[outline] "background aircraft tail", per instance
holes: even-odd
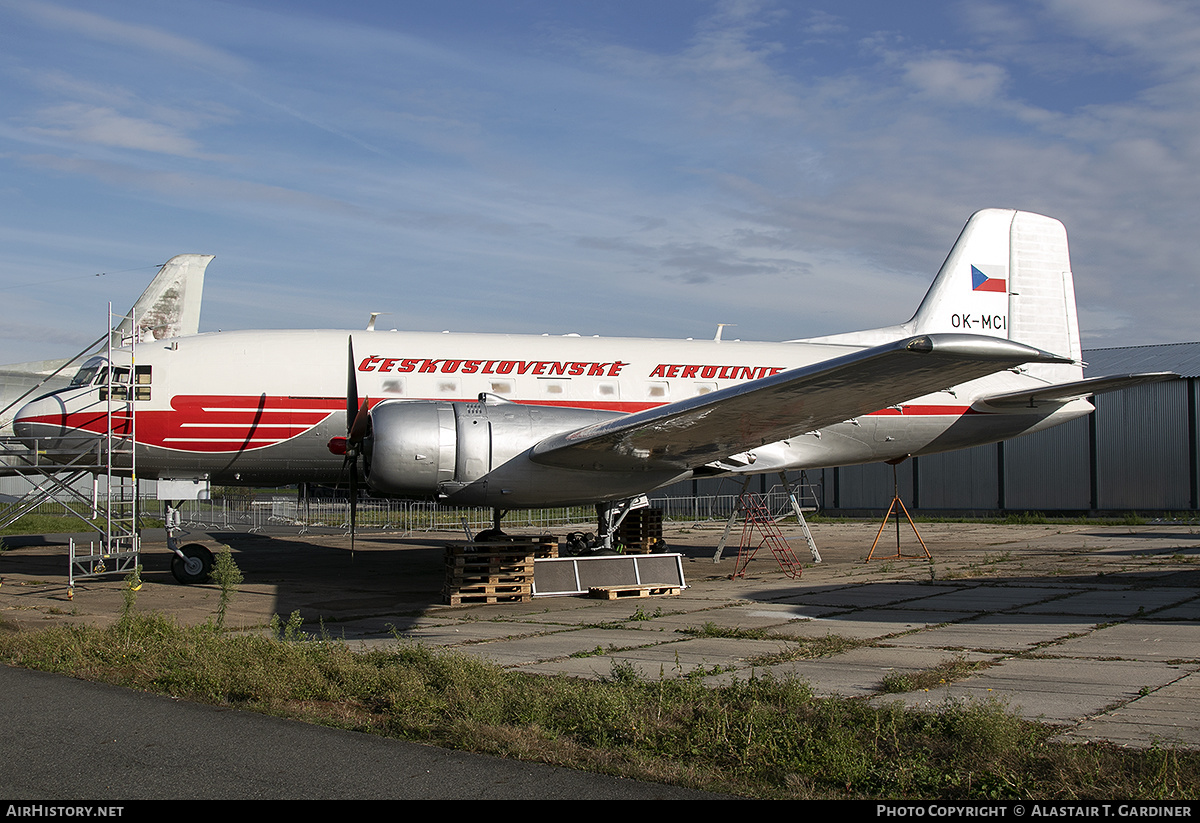
[[[214,259],[214,255],[182,254],[173,257],[165,263],[132,308],[141,336],[146,340],[150,334],[156,339],[198,334],[204,276],[207,265]],[[127,317],[115,330],[114,342],[118,344],[120,338],[129,338],[133,326]]]

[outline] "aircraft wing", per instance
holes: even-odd
[[[1036,408],[1041,405],[1063,403],[1100,393],[1116,391],[1136,386],[1179,378],[1179,374],[1171,372],[1154,372],[1137,374],[1097,377],[1066,383],[1047,386],[1032,390],[1013,392],[981,398],[976,402],[995,408]]]
[[[693,468],[770,443],[808,432],[1023,363],[1060,363],[1072,361],[1025,345],[998,338],[959,334],[937,334],[912,337],[870,348],[686,400],[607,421],[548,438],[535,446],[530,458],[537,463],[584,470],[629,471]]]

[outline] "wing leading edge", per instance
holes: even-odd
[[[556,467],[605,471],[641,471],[695,468],[722,458],[794,436],[1024,363],[1063,363],[1071,360],[1004,339],[960,334],[932,334],[907,338],[686,400],[607,421],[548,438],[533,448],[531,460]]]

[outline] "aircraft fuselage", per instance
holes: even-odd
[[[346,435],[347,338],[351,338],[358,393],[377,413],[382,403],[437,403],[444,418],[450,406],[476,403],[483,394],[499,399],[486,410],[495,420],[505,416],[506,401],[531,407],[501,435],[493,422],[493,438],[483,446],[484,473],[503,473],[503,466],[547,434],[701,395],[835,357],[863,347],[833,343],[633,339],[591,337],[307,330],[210,333],[154,342],[113,353],[113,368],[132,368],[132,388],[110,403],[100,380],[48,394],[21,410],[16,431],[33,448],[81,431],[100,435],[109,425],[109,405],[120,409],[122,434],[133,428],[138,446],[138,475],[145,478],[202,478],[214,484],[284,485],[299,482],[337,483],[344,470],[344,458],[329,446]],[[995,411],[974,402],[980,396],[1035,387],[1034,379],[1008,370],[867,414],[705,466],[705,473],[756,473],[866,463],[996,441],[1050,426],[1090,412],[1092,404],[1081,400],[1050,408]],[[553,479],[563,492],[553,501],[614,499],[691,476],[692,472],[668,472],[632,480],[597,477]],[[432,477],[430,494],[462,502],[510,507],[547,504],[545,495],[499,499],[499,484],[461,496],[462,485]]]

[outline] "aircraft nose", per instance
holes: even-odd
[[[35,450],[58,447],[67,431],[67,410],[62,400],[57,395],[49,395],[35,400],[22,407],[13,420],[13,432],[26,448]]]

